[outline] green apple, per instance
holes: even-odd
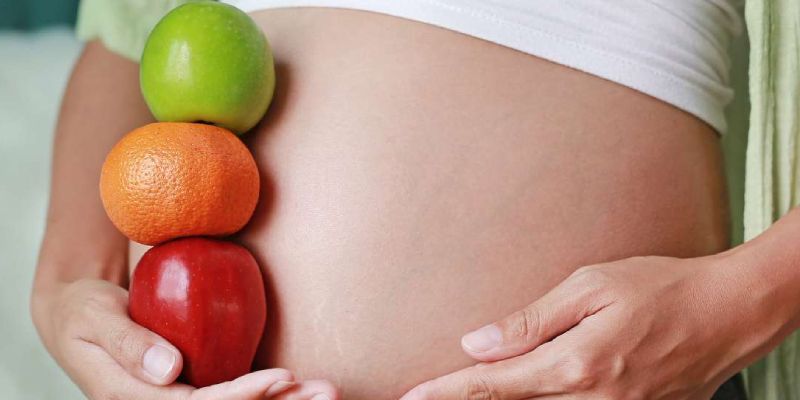
[[[158,23],[149,36],[141,59],[140,74],[141,90],[152,113],[159,121],[190,122],[200,121],[214,124],[240,134],[253,128],[264,115],[271,101],[275,85],[274,63],[268,41],[261,30],[246,13],[230,5],[208,1],[187,3],[171,11]]]

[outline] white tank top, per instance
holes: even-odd
[[[727,52],[728,41],[742,30],[742,23],[736,10],[737,0],[559,0],[555,1],[519,0],[225,0],[247,12],[270,8],[303,7],[323,7],[344,8],[376,12],[430,24],[486,40],[589,73],[634,89],[669,103],[698,117],[722,134],[726,129],[724,110],[734,94],[728,83],[730,62]]]

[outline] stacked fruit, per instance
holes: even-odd
[[[254,212],[259,196],[259,173],[252,155],[237,136],[253,128],[266,112],[272,97],[275,82],[273,61],[268,42],[262,32],[249,16],[234,7],[214,2],[192,2],[177,8],[165,16],[152,31],[141,59],[140,80],[142,92],[151,111],[160,122],[141,127],[128,134],[113,148],[102,167],[100,189],[103,205],[110,219],[121,232],[134,241],[153,246],[142,258],[135,269],[130,288],[130,314],[133,320],[166,338],[182,352],[184,363],[180,380],[198,387],[229,381],[248,373],[263,333],[266,317],[265,291],[259,268],[252,255],[243,247],[218,238],[233,234],[244,227]]]

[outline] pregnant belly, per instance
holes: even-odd
[[[418,23],[370,13],[327,9],[286,9],[253,14],[273,44],[279,81],[276,99],[264,122],[244,138],[258,161],[263,183],[261,202],[252,221],[236,239],[252,250],[263,269],[270,302],[267,331],[255,367],[285,366],[304,379],[328,379],[340,385],[345,400],[392,400],[421,382],[474,364],[460,349],[460,335],[533,302],[581,265],[640,255],[696,256],[720,251],[727,243],[724,195],[717,138],[710,128],[695,118],[657,100],[598,78],[473,38]]]

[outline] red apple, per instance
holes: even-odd
[[[136,266],[131,284],[129,298],[129,311],[133,320],[165,338],[180,350],[184,361],[180,380],[197,388],[232,380],[249,372],[264,329],[267,311],[264,285],[259,267],[251,254],[244,247],[223,240],[203,238],[183,238],[156,246],[147,251]]]

